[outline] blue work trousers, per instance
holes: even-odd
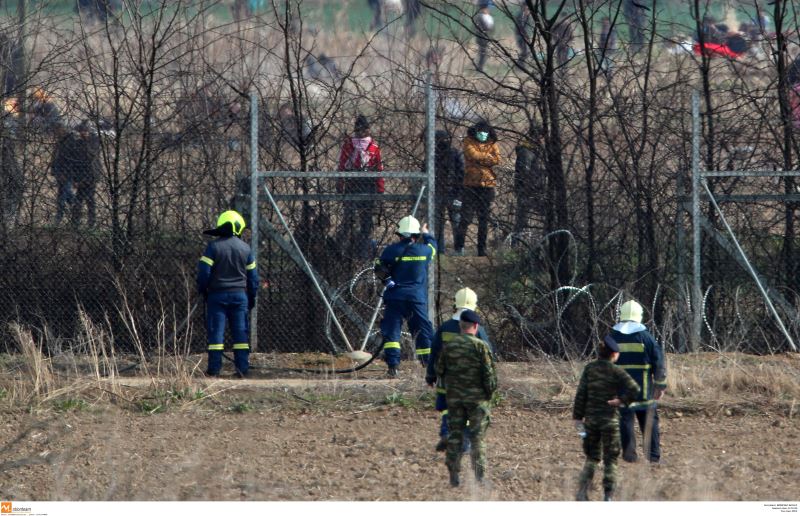
[[[383,347],[384,359],[389,367],[397,367],[401,360],[401,351],[400,340],[403,321],[407,319],[410,332],[415,339],[417,357],[426,365],[430,354],[430,348],[433,336],[433,328],[427,313],[427,303],[397,300],[386,300],[385,305],[385,312],[380,326],[384,344]]]
[[[638,459],[636,440],[635,420],[637,421],[642,434],[644,455],[651,462],[658,463],[660,459],[660,436],[659,419],[656,403],[652,402],[648,407],[634,410],[628,409],[620,409],[620,431],[623,459],[631,463]]]
[[[213,375],[219,374],[222,367],[222,355],[224,348],[224,334],[227,321],[230,326],[230,330],[233,341],[234,361],[237,372],[242,375],[246,374],[249,368],[249,333],[248,300],[245,291],[224,291],[222,292],[213,292],[208,295],[206,306],[206,317],[208,348],[208,374]]]

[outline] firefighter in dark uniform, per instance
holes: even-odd
[[[244,377],[249,370],[249,323],[248,312],[255,306],[259,280],[256,264],[248,244],[242,241],[240,237],[245,227],[245,221],[239,213],[231,210],[221,214],[217,221],[217,227],[203,233],[219,237],[208,244],[198,264],[197,283],[198,289],[206,302],[206,317],[208,348],[208,364],[207,375],[218,376],[222,366],[226,320],[229,324],[233,341],[234,361],[237,376]]]
[[[383,351],[389,377],[397,377],[401,356],[400,338],[403,321],[408,320],[409,329],[416,340],[416,356],[423,364],[427,366],[433,334],[432,322],[428,319],[428,266],[436,254],[436,241],[428,232],[427,224],[421,227],[419,221],[410,215],[400,220],[397,232],[399,241],[386,247],[375,265],[376,272],[383,280],[386,287],[383,296],[385,304],[385,312],[380,327],[383,340]]]
[[[467,310],[477,311],[477,295],[472,289],[464,287],[455,293],[455,311],[452,317],[441,325],[434,336],[428,365],[426,373],[426,383],[431,387],[436,387],[435,409],[441,413],[440,440],[434,449],[441,452],[446,451],[449,431],[449,421],[446,397],[446,389],[442,378],[437,378],[435,367],[436,362],[444,344],[451,341],[460,335],[460,328],[459,321],[461,313]],[[488,338],[484,325],[479,325],[476,337],[486,342],[493,356],[495,355],[495,350]],[[465,432],[464,446],[469,447],[469,433]]]
[[[643,310],[640,304],[632,300],[622,304],[620,312],[620,322],[613,327],[611,335],[619,345],[620,355],[617,364],[628,372],[638,384],[641,390],[639,396],[632,404],[620,410],[620,429],[623,460],[634,463],[638,460],[635,437],[634,418],[638,421],[644,440],[643,450],[651,464],[660,462],[660,439],[659,420],[656,403],[662,396],[667,387],[664,354],[661,346],[641,323]]]

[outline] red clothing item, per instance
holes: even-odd
[[[703,47],[704,49],[704,54],[708,57],[726,57],[735,59],[744,54],[735,52],[726,45],[706,42]],[[693,46],[693,50],[696,55],[701,55],[701,49],[700,45],[697,41]]]
[[[379,172],[384,170],[379,146],[371,137],[359,138],[352,137],[345,141],[341,149],[338,170],[341,171],[375,171]],[[380,177],[375,180],[377,193],[384,193],[384,178]]]

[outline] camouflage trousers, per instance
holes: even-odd
[[[460,472],[461,459],[463,454],[463,444],[465,429],[469,423],[471,446],[470,452],[473,470],[478,478],[482,478],[485,471],[486,461],[486,447],[484,438],[490,421],[490,410],[489,401],[479,402],[452,402],[448,401],[449,433],[447,439],[447,447],[445,462],[449,471],[456,473]]]
[[[579,478],[579,489],[586,490],[591,484],[596,469],[602,459],[604,466],[603,487],[605,491],[614,491],[617,484],[617,461],[620,455],[621,445],[619,423],[617,419],[596,421],[586,420],[585,425],[587,435],[583,441],[583,447],[587,458]]]

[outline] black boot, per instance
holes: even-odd
[[[612,490],[606,489],[604,492],[604,501],[613,501],[613,499],[614,491]]]
[[[398,377],[398,369],[397,367],[389,366],[387,372],[387,376],[394,379]]]
[[[449,475],[449,480],[451,487],[459,487],[460,485],[459,473],[453,470],[450,470]]]
[[[435,447],[435,451],[440,452],[445,452],[447,449],[447,437],[443,436],[436,445]]]
[[[589,501],[588,494],[589,485],[587,484],[583,484],[585,485],[580,486],[578,491],[576,495],[576,501]]]
[[[478,483],[483,483],[484,479],[484,467],[479,465],[475,465],[474,470],[475,478]]]
[[[636,451],[635,450],[633,451],[629,451],[623,452],[623,459],[625,462],[634,463],[638,462],[638,456]]]

